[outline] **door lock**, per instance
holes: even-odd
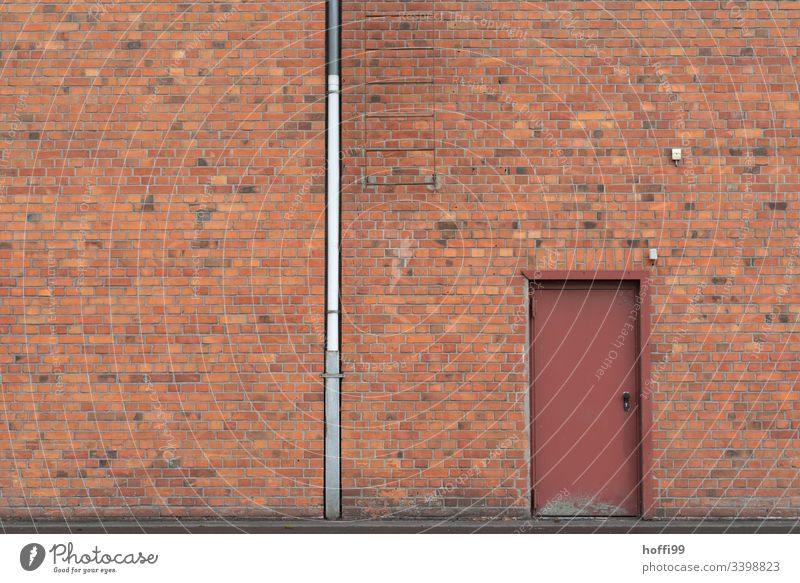
[[[625,393],[624,391],[622,396],[623,402],[623,408],[626,413],[630,410],[630,393],[626,391]]]

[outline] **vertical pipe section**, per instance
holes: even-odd
[[[340,423],[340,385],[342,377],[340,362],[340,207],[341,178],[340,133],[340,13],[339,0],[326,0],[327,27],[326,35],[327,91],[326,160],[326,333],[324,383],[325,432],[324,477],[325,490],[324,503],[324,514],[326,519],[338,519],[341,515],[341,483],[340,450],[341,446]]]

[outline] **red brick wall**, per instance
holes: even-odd
[[[0,235],[0,372],[2,376],[2,414],[0,418],[0,516],[322,516],[322,323],[324,282],[324,89],[324,7],[307,3],[122,1],[54,2],[11,1],[0,6],[0,176],[3,231]]]
[[[792,2],[345,2],[343,264],[343,499],[345,516],[529,516],[530,510],[526,269],[648,269],[652,276],[652,368],[646,396],[652,400],[656,515],[796,516],[800,500],[798,288],[798,58],[800,11]],[[0,516],[322,516],[322,353],[324,270],[324,5],[229,0],[225,2],[6,2],[0,9],[0,211],[6,228],[0,235]],[[677,168],[667,157],[670,147],[683,147],[684,160]],[[650,247],[660,250],[655,267],[645,260]]]
[[[650,384],[644,395],[652,400],[655,515],[797,516],[800,494],[800,407],[796,383],[800,367],[798,259],[798,59],[800,6],[791,2],[345,2],[345,143],[360,149],[346,159],[348,185],[344,194],[343,293],[344,313],[343,495],[345,516],[529,514],[530,510],[526,285],[521,269],[650,270],[653,307]],[[668,156],[670,147],[682,147],[684,159],[676,168]],[[658,248],[660,258],[654,267],[647,260],[648,248]]]

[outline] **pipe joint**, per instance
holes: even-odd
[[[341,84],[339,75],[328,75],[327,84],[327,89],[329,94],[334,93],[340,93],[341,89]]]

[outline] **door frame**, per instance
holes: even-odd
[[[596,284],[610,285],[631,284],[635,286],[635,305],[639,305],[637,333],[637,358],[638,423],[639,509],[641,518],[652,518],[654,514],[654,481],[652,475],[653,456],[652,447],[652,408],[651,403],[653,390],[650,377],[650,280],[647,272],[642,270],[624,271],[549,271],[525,270],[521,273],[528,280],[527,293],[529,316],[529,330],[526,349],[529,359],[529,408],[530,420],[528,424],[530,451],[529,458],[530,462],[529,485],[531,514],[535,516],[534,467],[533,447],[534,429],[534,382],[535,374],[533,358],[533,294],[536,289],[558,288],[559,284],[567,286],[578,284],[582,286]]]

